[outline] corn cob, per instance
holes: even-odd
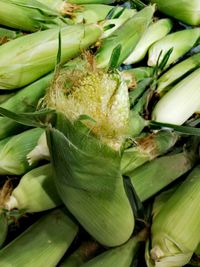
[[[48,164],[43,166],[36,168],[27,173],[21,178],[19,183],[17,187],[13,191],[9,199],[6,201],[5,206],[6,209],[10,210],[15,208],[23,210],[26,212],[38,212],[53,208],[61,204],[61,201],[59,197],[55,188],[52,171],[51,165]]]
[[[33,33],[13,40],[5,44],[0,47],[0,88],[5,89],[12,89],[24,86],[32,82],[51,71],[54,69],[56,62],[56,57],[58,49],[58,37],[59,29],[50,29],[44,31]],[[74,25],[65,27],[60,30],[61,36],[61,62],[63,63],[78,55],[81,51],[96,42],[102,32],[98,25],[92,24],[90,25]]]
[[[172,33],[164,37],[158,41],[153,44],[150,48],[148,52],[148,65],[151,66],[156,66],[156,64],[161,62],[165,54],[172,48],[173,50],[165,66],[166,67],[173,63],[177,60],[192,48],[197,42],[200,36],[200,30],[199,28],[195,28],[193,29],[188,29]]]
[[[58,263],[70,245],[77,234],[78,228],[77,226],[68,216],[62,209],[57,209],[45,215],[41,218],[24,232],[0,251],[0,259],[1,267],[15,266],[16,267],[44,267],[47,263],[49,267],[55,267]],[[21,252],[23,247],[23,253]]]

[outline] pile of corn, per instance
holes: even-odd
[[[128,1],[100,0],[0,0],[0,267],[146,267],[167,267],[200,266],[200,97],[200,0],[154,0],[148,1],[132,0]]]

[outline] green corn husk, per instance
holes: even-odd
[[[27,173],[21,178],[19,183],[17,187],[13,190],[11,195],[4,205],[6,209],[10,210],[16,208],[20,210],[24,210],[26,212],[38,212],[50,209],[55,207],[61,204],[61,201],[55,188],[53,177],[52,169],[50,164],[49,164],[36,168]]]
[[[77,4],[81,4],[79,5],[86,4],[111,4],[117,1],[115,0],[69,0],[70,3]]]
[[[97,256],[96,255],[100,249],[100,245],[97,242],[93,241],[84,241],[86,242],[82,242],[78,249],[73,252],[72,254],[68,255],[67,256],[67,257],[62,260],[58,267],[78,267],[80,266],[95,256]]]
[[[180,183],[179,183],[175,185],[174,186],[167,190],[162,192],[157,196],[156,197],[153,204],[152,216],[153,220],[154,220],[156,216],[157,216],[164,206],[165,204],[170,198],[180,185]]]
[[[200,241],[199,233],[200,225],[200,209],[199,205],[200,197],[200,168],[198,165],[190,174],[187,178],[178,188],[171,197],[165,204],[161,211],[157,215],[152,225],[152,248],[150,252],[151,258],[154,263],[154,266],[182,266],[188,263]]]
[[[135,9],[131,9],[125,8],[119,6],[115,6],[102,4],[82,4],[79,9],[75,10],[73,14],[72,20],[76,23],[95,23],[106,19],[107,16],[112,9],[113,13],[111,17],[112,18],[114,18],[120,14],[120,18],[127,19],[131,17],[136,14],[136,10]],[[110,20],[110,19],[111,18],[107,19]]]
[[[63,116],[58,115],[56,129],[52,128],[47,131],[47,142],[50,150],[51,160],[55,173],[55,182],[60,196],[64,203],[70,211],[77,219],[84,228],[100,243],[106,246],[117,246],[127,241],[133,231],[134,221],[132,210],[125,192],[122,179],[119,168],[120,162],[119,153],[111,149],[92,136],[82,133],[77,129]]]
[[[0,175],[20,175],[25,173],[26,172],[31,169],[26,158],[26,156],[36,145],[39,138],[43,132],[45,130],[38,128],[35,129],[28,130],[24,132],[21,132],[23,133],[11,137],[1,149],[0,152]],[[33,165],[32,168],[34,167]]]
[[[151,197],[178,178],[182,175],[189,171],[194,165],[196,161],[196,156],[186,152],[182,152],[172,155],[168,155],[160,157],[155,159],[150,162],[148,162],[127,174],[130,178],[134,188],[141,201],[144,201]]]
[[[123,77],[127,82],[131,84],[133,83],[134,85],[138,83],[144,79],[149,78],[153,76],[153,68],[149,67],[140,67],[136,68],[132,68],[127,70],[123,70],[121,73]]]
[[[4,212],[0,211],[0,249],[4,243],[5,240],[7,236],[8,230],[8,224],[7,220],[6,215]]]
[[[199,68],[193,72],[184,79],[182,80],[176,85],[160,99],[154,108],[152,114],[152,119],[159,122],[171,123],[172,124],[180,125],[187,121],[194,113],[200,111],[200,92],[199,88],[200,76],[200,68]]]
[[[121,162],[121,170],[123,174],[125,174],[144,164],[145,162],[153,160],[156,157],[165,153],[172,147],[173,147],[177,140],[178,136],[174,133],[169,131],[169,132],[165,131],[161,131],[159,132],[154,134],[150,134],[142,138],[140,138],[136,139],[136,145],[130,148],[126,149],[123,153],[122,159]]]
[[[35,148],[29,153],[27,155],[27,159],[30,165],[34,164],[40,161],[41,160],[45,159],[46,160],[50,160],[50,155],[46,139],[46,135],[44,132],[40,137]]]
[[[45,267],[48,263],[48,267],[55,267],[58,263],[74,239],[77,234],[78,230],[77,226],[68,216],[63,209],[57,209],[45,215],[41,218],[24,232],[0,251],[0,259],[1,267],[15,266],[16,267]],[[23,253],[21,252],[23,247]]]
[[[195,249],[195,254],[200,257],[200,242],[199,244],[196,250]]]
[[[150,46],[155,42],[159,40],[168,34],[171,30],[173,25],[171,20],[169,19],[161,19],[156,22],[152,23],[147,29],[138,43],[134,49],[128,57],[123,63],[127,65],[136,63],[142,60],[145,56]]]
[[[51,74],[44,77],[19,91],[14,95],[6,101],[0,105],[0,107],[19,113],[22,112],[32,112],[36,110],[37,105],[40,98],[43,97],[48,87],[52,77],[52,75]],[[0,139],[6,138],[8,136],[21,132],[25,127],[17,123],[17,122],[5,117],[0,117]]]
[[[180,0],[177,2],[173,0],[167,0],[169,1],[161,0],[151,0],[151,3],[155,3],[160,11],[172,17],[182,21],[190,25],[197,26],[200,24],[200,2],[197,0],[193,0],[189,1],[185,0]]]
[[[196,68],[200,67],[200,53],[197,53],[183,61],[171,68],[158,79],[157,84],[156,93],[160,94],[158,95],[163,95],[166,91],[170,90],[170,87],[175,83],[181,79],[186,75],[188,75],[192,70],[193,72]]]
[[[4,103],[5,102],[10,98],[16,94],[16,92],[10,92],[8,93],[4,93],[0,94],[0,104]]]
[[[148,65],[151,66],[156,66],[156,64],[161,62],[162,61],[165,54],[172,48],[173,48],[173,50],[165,66],[166,67],[173,63],[177,60],[192,48],[197,42],[200,36],[200,30],[199,28],[196,28],[192,29],[187,29],[179,31],[169,34],[153,44],[150,48],[148,52]],[[161,53],[162,50],[162,55]]]
[[[82,265],[80,266],[85,267],[98,267],[103,266],[108,267],[131,267],[133,263],[139,249],[142,241],[144,241],[144,240],[146,236],[146,232],[144,231],[145,232],[141,232],[136,236],[131,238],[128,242],[121,246],[114,248],[110,249],[94,258]]]
[[[63,26],[67,24],[60,18],[58,13],[42,3],[41,3],[36,0],[28,0],[30,1],[22,0],[0,0],[0,24],[9,27],[20,30],[33,32],[38,30],[42,30],[54,27]],[[12,14],[12,16],[9,15]]]
[[[10,89],[19,88],[32,82],[51,71],[55,68],[57,52],[58,50],[58,39],[59,29],[51,29],[34,33],[13,40],[5,44],[0,47],[0,88],[5,89]],[[60,30],[61,38],[61,64],[77,56],[82,50],[87,48],[91,45],[96,42],[102,32],[100,26],[93,24],[87,25],[83,25],[73,25],[65,27]]]
[[[154,6],[148,6],[129,19],[124,23],[108,37],[103,40],[100,48],[96,56],[97,68],[108,68],[112,55],[113,50],[117,47],[121,48],[120,52],[119,57],[116,64],[118,66],[126,59],[137,44],[151,21],[153,14],[155,9]]]
[[[0,45],[1,45],[9,41],[17,38],[23,35],[23,33],[8,29],[0,27]]]

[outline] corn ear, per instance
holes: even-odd
[[[197,53],[183,61],[182,61],[173,67],[171,68],[166,72],[158,79],[156,91],[159,95],[162,95],[167,92],[166,91],[170,90],[170,86],[171,87],[181,79],[192,71],[193,71],[197,68],[200,67],[200,53]]]
[[[160,99],[154,108],[152,115],[152,119],[156,121],[180,125],[187,121],[194,113],[200,111],[200,92],[199,88],[200,76],[200,68],[199,68],[193,72],[184,79],[182,80],[176,85]]]
[[[15,95],[15,92],[10,92],[8,93],[4,93],[0,94],[0,104],[4,103],[6,101],[10,98]]]
[[[0,174],[3,175],[19,175],[23,174],[29,170],[31,169],[26,158],[26,156],[36,145],[39,138],[43,132],[43,129],[37,128],[29,130],[28,130],[12,137],[7,141],[1,149],[0,152]]]
[[[197,0],[190,0],[192,1],[182,0],[177,1],[171,0],[166,1],[164,0],[151,0],[151,3],[155,3],[157,6],[159,10],[168,15],[171,17],[175,18],[184,22],[190,25],[197,26],[200,24],[200,2]]]
[[[193,29],[189,29],[178,31],[174,33],[169,34],[153,44],[150,48],[148,52],[148,65],[151,66],[156,66],[156,64],[161,62],[165,54],[172,48],[173,50],[169,58],[165,67],[169,66],[170,64],[175,62],[177,60],[192,48],[197,42],[200,36],[200,30],[199,28],[195,28]]]
[[[168,34],[171,30],[173,25],[171,20],[169,19],[161,19],[149,25],[143,35],[134,49],[128,57],[123,63],[127,65],[136,63],[142,60],[145,56],[150,46],[155,42],[159,40]]]
[[[39,99],[43,97],[49,85],[52,76],[51,74],[46,76],[26,87],[22,89],[15,94],[6,101],[0,105],[0,107],[19,113],[24,112],[30,112],[35,111],[38,103]],[[8,136],[21,132],[26,127],[6,117],[0,117],[0,139],[6,138]]]
[[[10,210],[15,208],[23,210],[26,212],[38,212],[50,209],[55,207],[61,204],[61,201],[55,188],[53,177],[52,169],[50,164],[46,164],[48,165],[41,166],[32,170],[27,173],[21,178],[19,183],[12,193],[9,199],[6,201],[5,206],[6,209]]]
[[[0,247],[2,247],[7,236],[8,228],[8,222],[6,216],[6,214],[5,213],[1,211],[0,214]]]
[[[130,85],[133,84],[134,86],[141,81],[146,78],[149,78],[153,76],[153,68],[149,67],[139,67],[137,68],[133,68],[126,70],[122,70],[121,74],[122,76]]]
[[[111,5],[99,4],[84,4],[80,6],[80,8],[76,10],[73,14],[72,20],[76,23],[95,23],[104,20],[106,20],[106,18],[109,13],[109,12],[113,11],[113,13],[111,19],[116,17],[115,16],[119,17],[117,15],[117,14],[122,12],[122,15],[121,13],[120,18],[127,19],[133,16],[136,12],[136,10],[135,9],[131,9],[120,7],[121,6],[117,7]],[[109,18],[108,21],[110,20]],[[123,13],[122,11],[123,9]]]
[[[15,266],[16,267],[44,267],[48,263],[48,267],[55,267],[58,263],[70,245],[77,234],[78,230],[77,226],[68,216],[63,209],[57,209],[45,215],[41,218],[24,232],[15,239],[1,250],[0,251],[0,257],[1,267]],[[23,254],[22,251],[22,246],[23,248]]]
[[[101,246],[96,242],[91,240],[92,241],[86,241],[81,243],[81,245],[70,255],[66,255],[68,256],[64,258],[61,263],[58,267],[78,267],[80,266],[92,258],[97,254],[100,249]]]
[[[0,46],[0,88],[5,89],[12,89],[22,87],[36,80],[54,69],[55,67],[58,48],[58,35],[60,30],[61,38],[61,63],[64,63],[76,56],[84,49],[95,43],[100,36],[101,32],[101,28],[97,25],[93,24],[85,25],[73,25],[58,29],[51,29],[34,33],[18,38]]]
[[[185,152],[182,152],[177,154],[164,156],[155,159],[150,162],[148,162],[127,174],[131,179],[134,188],[141,201],[144,201],[151,197],[185,173],[191,169],[194,165],[196,161],[196,157],[195,156]]]
[[[200,227],[200,208],[199,204],[200,198],[200,168],[198,165],[190,174],[184,182],[180,185],[155,218],[152,225],[152,247],[150,254],[155,266],[163,266],[167,267],[176,266],[182,266],[188,263],[200,241],[199,231]]]
[[[123,182],[119,168],[120,160],[118,152],[113,150],[99,141],[86,133],[82,133],[80,129],[71,124],[64,115],[58,114],[56,128],[48,129],[47,134],[47,142],[49,147],[51,159],[55,174],[55,182],[60,196],[65,205],[87,231],[100,243],[107,246],[117,246],[127,241],[131,235],[134,227],[134,219],[132,210],[124,188]]]
[[[171,132],[164,131],[160,131],[160,132],[154,134],[150,134],[142,138],[139,138],[135,140],[136,145],[125,150],[124,150],[121,162],[121,170],[123,174],[125,174],[131,171],[144,164],[144,163],[152,160],[158,156],[163,154],[167,152],[171,147],[173,147],[176,142],[178,137],[175,133]]]
[[[58,13],[42,3],[41,3],[36,0],[27,1],[23,0],[0,0],[0,24],[9,27],[20,30],[33,32],[38,30],[42,30],[54,27],[62,26],[66,25],[63,19],[59,18],[59,13]],[[9,15],[12,14],[12,16]]]
[[[124,23],[117,29],[108,37],[103,40],[100,48],[96,56],[97,68],[108,68],[112,53],[115,48],[119,46],[122,47],[117,62],[117,67],[126,59],[137,44],[151,21],[155,9],[153,6],[149,6],[140,11],[133,16]]]
[[[127,267],[131,267],[134,257],[136,256],[141,244],[141,241],[144,241],[145,231],[140,233],[137,236],[133,237],[128,241],[124,244],[118,247],[110,249],[94,258],[82,265],[84,267],[98,267],[102,266],[117,267],[123,267],[121,266]]]

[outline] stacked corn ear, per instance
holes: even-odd
[[[119,17],[125,19],[125,20],[131,17],[135,14],[136,14],[136,10],[135,9],[131,9],[109,5],[97,4],[82,4],[84,5],[77,6],[77,10],[75,10],[73,14],[72,19],[74,23],[94,23],[106,20],[110,21],[110,19],[113,18],[117,18]],[[111,13],[112,11],[112,13],[111,17],[107,19],[107,16]]]
[[[17,92],[6,101],[1,104],[0,107],[19,113],[24,112],[31,112],[36,110],[39,99],[42,98],[45,94],[46,90],[48,87],[52,77],[52,75],[51,74],[44,77],[24,88]],[[6,138],[8,136],[18,133],[22,131],[24,127],[15,121],[5,117],[0,117],[0,139]]]
[[[133,186],[137,194],[141,201],[144,201],[151,197],[181,176],[191,170],[196,162],[197,158],[195,154],[191,154],[190,152],[185,152],[184,152],[163,156],[155,159],[150,162],[148,162],[132,171],[126,174],[130,177]]]
[[[154,134],[150,134],[145,137],[136,139],[136,145],[125,150],[124,150],[121,162],[121,170],[123,174],[125,174],[131,171],[145,163],[145,162],[153,160],[156,157],[165,153],[171,148],[173,147],[176,142],[178,137],[176,133],[170,132],[161,131],[159,132]]]
[[[172,62],[173,63],[190,50],[197,42],[200,36],[200,30],[199,28],[195,28],[193,29],[187,29],[175,32],[168,35],[159,40],[153,44],[150,48],[148,52],[148,65],[151,66],[156,66],[156,64],[161,62],[167,52],[171,49],[173,49],[172,53],[170,55],[165,67],[169,66]]]
[[[20,32],[16,31],[5,28],[0,27],[0,45],[1,45],[9,41],[17,38],[21,36],[23,34]]]
[[[101,28],[95,24],[83,25],[78,25],[69,26],[59,29],[51,29],[34,33],[15,39],[5,44],[0,47],[0,88],[3,89],[14,89],[22,87],[36,80],[51,71],[55,68],[59,42],[58,41],[59,31],[61,36],[61,64],[77,56],[80,52],[96,42],[102,33]]]
[[[65,26],[66,24],[59,14],[59,13],[40,2],[36,0],[27,1],[23,0],[0,0],[0,24],[11,28],[18,29],[24,31],[32,32],[60,26]],[[12,14],[12,16],[9,15]]]
[[[56,128],[48,129],[47,136],[51,159],[55,173],[55,182],[60,196],[63,202],[84,228],[100,243],[107,246],[116,246],[126,242],[131,235],[134,227],[134,219],[131,207],[123,186],[123,181],[120,172],[120,160],[118,152],[111,149],[107,146],[100,143],[97,139],[77,131],[71,123],[65,118],[58,116]]]
[[[101,70],[90,70],[88,65],[88,69],[84,68],[83,72],[77,69],[70,72],[60,73],[60,78],[57,78],[53,85],[47,92],[45,100],[47,107],[57,109],[57,119],[54,127],[47,129],[47,143],[49,148],[51,161],[55,172],[55,182],[60,196],[63,202],[84,228],[100,243],[107,246],[116,246],[126,242],[131,235],[134,227],[134,218],[132,210],[124,188],[123,181],[120,171],[120,150],[128,132],[129,128],[129,108],[128,89],[126,83],[118,73],[106,73]],[[70,82],[77,81],[73,86],[67,87]],[[65,75],[64,83],[60,83]],[[68,94],[64,93],[68,90]]]
[[[147,29],[144,33],[142,37],[134,49],[128,57],[124,62],[124,64],[128,64],[127,65],[136,63],[142,60],[145,56],[150,46],[155,42],[159,40],[168,34],[171,30],[173,25],[171,20],[169,19],[161,19],[149,25]]]
[[[82,265],[84,267],[98,267],[103,266],[116,267],[120,267],[124,266],[125,267],[129,267],[133,266],[134,259],[140,247],[141,241],[144,241],[145,235],[145,230],[143,233],[139,233],[137,236],[133,237],[128,241],[124,244],[118,247],[110,249],[94,258]]]
[[[175,18],[184,22],[187,24],[195,26],[198,26],[200,23],[200,15],[199,11],[200,7],[200,4],[198,0],[193,0],[189,1],[189,2],[185,0],[181,0],[177,2],[173,0],[167,0],[169,1],[161,0],[151,0],[151,3],[155,3],[157,6],[159,10],[168,15],[171,17]]]
[[[59,265],[59,267],[78,267],[83,265],[85,261],[86,262],[89,261],[89,260],[97,255],[102,248],[101,247],[97,242],[90,240],[88,241],[83,241],[79,247],[71,254],[64,257]]]
[[[156,92],[161,96],[171,89],[175,83],[176,83],[182,79],[191,72],[200,67],[200,53],[198,53],[191,56],[177,64],[166,72],[158,79],[157,84]]]
[[[34,128],[21,133],[17,135],[11,137],[5,140],[2,140],[0,143],[2,142],[2,147],[0,144],[0,175],[19,175],[23,174],[35,166],[30,166],[26,157],[29,152],[35,147],[39,138],[44,131],[43,129],[38,128]]]
[[[126,81],[130,87],[135,87],[137,84],[138,83],[144,79],[149,78],[153,76],[153,68],[149,67],[136,67],[138,68],[133,68],[126,70],[122,70],[121,74]]]
[[[200,168],[198,165],[189,175],[186,180],[182,183],[165,204],[155,218],[153,222],[151,231],[152,237],[152,247],[150,251],[151,260],[153,265],[151,266],[170,266],[168,267],[177,266],[183,266],[189,262],[200,241],[199,233],[200,225],[200,208],[199,204],[200,198]]]
[[[180,125],[187,121],[194,113],[200,111],[200,92],[199,88],[200,76],[200,68],[199,68],[193,72],[174,86],[158,101],[153,110],[152,115],[152,119],[156,121]],[[179,103],[179,105],[176,104]]]
[[[53,208],[61,204],[61,201],[55,189],[55,185],[54,183],[51,165],[47,164],[36,168],[27,173],[21,178],[19,183],[16,188],[12,192],[10,198],[6,202],[4,206],[6,209],[10,210],[15,208],[23,210],[26,212],[38,212]]]
[[[78,228],[77,224],[72,221],[65,211],[61,209],[56,209],[40,218],[37,222],[32,225],[24,232],[2,249],[0,251],[0,262],[2,267],[12,266],[19,267],[43,267],[48,263],[48,267],[55,267],[58,263],[76,236],[78,232]],[[23,253],[21,252],[23,247]]]
[[[124,23],[109,36],[103,40],[100,48],[96,55],[97,68],[108,68],[112,55],[114,49],[120,49],[120,53],[118,50],[118,57],[119,57],[117,61],[116,66],[118,66],[126,59],[137,44],[151,21],[155,8],[152,6],[148,6],[134,15],[134,16],[129,19]]]
[[[6,215],[5,213],[1,211],[0,214],[0,247],[2,247],[2,245],[3,245],[7,235],[8,231],[8,224],[7,220]]]

